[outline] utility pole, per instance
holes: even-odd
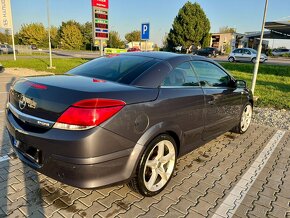
[[[48,68],[49,69],[54,69],[56,68],[52,66],[52,54],[51,45],[51,41],[50,26],[50,17],[49,4],[49,0],[47,0],[47,12],[48,26],[48,30],[49,46],[49,52],[50,64]]]
[[[264,34],[265,25],[267,13],[268,5],[268,0],[265,0],[265,4],[264,11],[262,27],[261,32],[260,40],[257,54],[256,61],[253,74],[252,83],[251,89],[253,94],[254,94],[256,83],[257,76],[259,67],[260,59],[261,55],[262,45]]]

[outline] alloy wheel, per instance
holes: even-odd
[[[248,104],[244,109],[242,114],[241,121],[241,131],[244,132],[247,130],[251,122],[252,112],[252,106]]]
[[[152,192],[155,192],[159,190],[165,186],[170,178],[173,172],[175,164],[176,154],[175,148],[173,144],[168,140],[162,140],[155,145],[148,156],[147,161],[146,159],[143,175],[143,181],[147,189]]]

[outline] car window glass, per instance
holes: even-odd
[[[257,51],[253,49],[249,49],[253,54],[257,54]]]
[[[168,74],[164,80],[161,85],[164,86],[168,87],[179,86],[199,86],[198,79],[197,81],[196,75],[195,75],[189,62],[184,62],[186,63],[183,63],[178,66]]]
[[[239,53],[238,54],[242,53],[242,50],[241,49],[237,49],[233,52],[235,53]]]
[[[245,49],[244,50],[244,54],[250,55],[251,53],[249,50]]]
[[[68,74],[78,75],[85,76],[113,81],[120,81],[127,76],[133,71],[137,68],[139,68],[146,63],[152,61],[152,58],[143,57],[135,56],[116,56],[112,57],[101,57],[86,63],[69,71]],[[140,75],[140,73],[144,72],[144,68],[143,71],[139,73],[135,74],[136,78]],[[130,78],[133,79],[135,78]]]
[[[229,75],[225,73],[222,69],[215,65],[211,63],[203,61],[192,61],[192,66],[193,64],[194,69],[197,74],[199,78],[200,82],[201,85],[207,87],[225,87],[229,86],[230,79]]]

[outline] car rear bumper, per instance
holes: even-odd
[[[124,182],[130,178],[135,169],[135,164],[138,160],[143,148],[142,146],[122,137],[100,127],[84,131],[70,131],[51,129],[43,133],[30,132],[22,128],[18,120],[14,117],[12,113],[7,110],[6,113],[7,128],[13,149],[21,161],[35,170],[56,180],[69,185],[81,188],[96,188]],[[98,149],[101,146],[106,146],[107,143],[111,143],[120,148],[108,149],[106,154],[104,148]]]

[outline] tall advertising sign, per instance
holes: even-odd
[[[14,32],[13,27],[12,16],[10,0],[0,0],[0,28],[9,29],[11,29],[12,41],[13,52],[14,60],[16,60],[15,46],[14,39]]]
[[[10,0],[0,0],[0,28],[3,28],[12,29],[12,22],[11,9]]]
[[[92,0],[93,24],[93,38],[96,44],[96,40],[108,40],[109,38],[109,27],[108,29],[109,21],[108,17],[109,5],[109,0]]]

